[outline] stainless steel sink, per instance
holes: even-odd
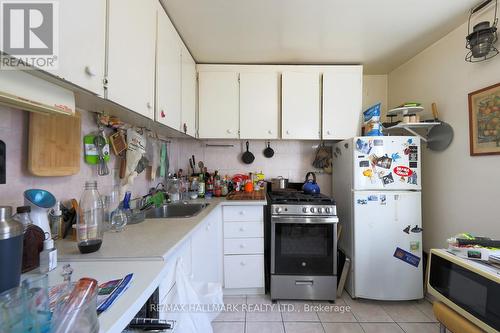
[[[154,219],[155,218],[186,218],[195,216],[201,212],[205,208],[210,204],[203,203],[174,203],[172,204],[167,204],[161,207],[157,208],[152,208],[146,211],[146,218]]]

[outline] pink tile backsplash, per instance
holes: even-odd
[[[59,200],[65,201],[74,198],[79,199],[86,180],[94,179],[98,181],[98,187],[101,194],[107,194],[116,182],[114,176],[118,171],[117,161],[112,157],[108,166],[111,172],[109,176],[97,176],[95,166],[86,165],[83,161],[83,146],[82,150],[82,159],[80,172],[74,176],[56,177],[39,177],[31,175],[27,170],[28,132],[28,124],[29,116],[28,112],[10,109],[0,106],[0,139],[6,143],[7,153],[7,184],[0,184],[0,205],[18,206],[23,204],[23,192],[30,188],[41,188],[50,191]],[[161,179],[151,182],[146,177],[144,172],[136,178],[132,191],[134,195],[141,195],[146,193],[150,186],[155,186]],[[97,129],[93,114],[89,112],[82,112],[82,134],[85,135]]]
[[[188,158],[194,154],[197,161],[203,161],[210,171],[217,169],[221,175],[239,173],[258,172],[262,171],[267,178],[282,176],[288,178],[294,182],[303,182],[305,175],[308,171],[315,171],[312,164],[318,142],[293,140],[289,141],[271,141],[271,146],[275,152],[275,156],[269,159],[263,156],[263,151],[266,147],[266,141],[260,140],[250,140],[250,150],[255,156],[255,161],[250,165],[244,164],[241,160],[241,155],[245,150],[245,140],[214,140],[172,139],[168,147],[168,152],[170,163],[170,172],[176,171],[180,168],[188,171],[189,165]],[[7,149],[7,184],[0,185],[0,205],[20,206],[23,202],[23,191],[30,188],[41,188],[52,192],[58,200],[66,201],[72,198],[79,198],[86,180],[94,179],[98,181],[98,187],[102,195],[108,193],[117,181],[114,175],[118,174],[118,162],[113,156],[108,165],[112,175],[101,177],[97,176],[95,166],[86,165],[83,161],[83,147],[80,172],[76,175],[64,177],[37,177],[29,174],[27,170],[28,113],[23,111],[0,107],[0,139],[6,143]],[[142,173],[136,179],[132,190],[134,196],[146,193],[149,188],[156,185],[161,179],[151,182],[146,178],[146,174]],[[96,130],[93,113],[83,111],[82,116],[82,134],[85,135]],[[330,175],[317,172],[317,179],[323,193],[331,195],[332,179]],[[231,144],[235,147],[207,147],[206,143],[213,144]]]
[[[328,174],[321,173],[312,166],[316,151],[316,147],[319,142],[312,141],[282,140],[271,141],[271,147],[276,152],[272,158],[265,158],[263,154],[267,141],[261,140],[250,140],[250,151],[256,156],[254,161],[251,165],[244,164],[241,160],[241,155],[246,149],[244,140],[208,140],[178,139],[176,143],[178,155],[174,157],[176,168],[189,169],[189,158],[194,154],[197,162],[202,161],[211,170],[217,169],[221,175],[239,173],[258,172],[262,171],[267,179],[282,176],[293,182],[303,182],[305,175],[308,171],[316,172],[318,182],[324,194],[331,195],[332,177]],[[233,145],[233,147],[207,147],[206,144],[220,144]]]

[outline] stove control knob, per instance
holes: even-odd
[[[323,212],[323,208],[321,207],[318,208],[318,213],[322,214]]]
[[[276,207],[275,212],[277,213],[281,213],[282,212],[282,208],[280,207]]]
[[[307,213],[308,211],[307,207],[303,207],[302,210],[303,213]]]
[[[327,207],[326,209],[325,207],[325,212],[329,214],[331,213],[331,208]]]
[[[310,207],[310,212],[313,213],[317,212],[316,211],[316,208],[312,207],[311,209]]]

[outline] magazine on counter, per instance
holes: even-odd
[[[119,296],[127,289],[130,284],[132,280],[133,274],[131,273],[121,279],[109,281],[99,285],[99,290],[97,298],[97,313],[99,314],[103,312],[110,307]]]

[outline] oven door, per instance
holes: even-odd
[[[337,219],[325,217],[281,216],[273,216],[271,219],[271,274],[278,275],[330,276],[336,275],[337,229]]]

